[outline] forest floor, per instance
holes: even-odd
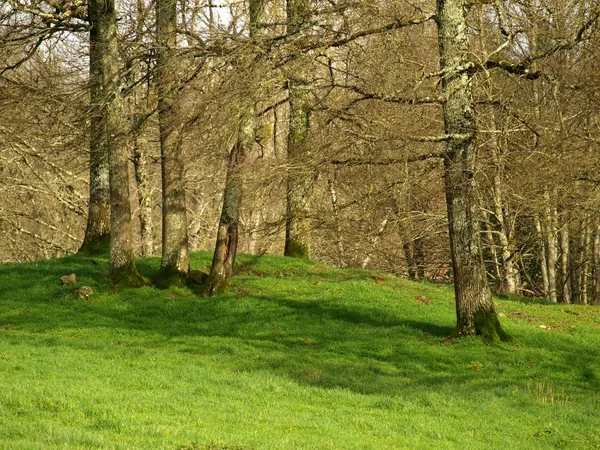
[[[24,264],[0,265],[0,449],[167,449],[178,450],[223,449],[497,449],[600,448],[600,308],[549,304],[520,298],[495,300],[503,325],[522,345],[489,345],[476,338],[449,341],[455,318],[452,287],[409,281],[369,271],[335,269],[316,263],[266,256],[241,256],[230,295],[202,299],[187,288],[111,291],[107,281],[107,260],[75,257]],[[139,269],[148,279],[158,270],[159,260],[139,259]],[[207,253],[193,254],[192,269],[206,269],[211,259]],[[83,284],[96,292],[86,300],[75,299],[71,293]],[[75,272],[79,285],[62,285],[59,277]]]

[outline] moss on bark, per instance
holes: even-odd
[[[459,324],[451,337],[452,339],[470,336],[480,336],[484,341],[492,343],[505,342],[505,343],[518,344],[518,342],[507,332],[503,329],[495,312],[490,312],[476,311],[473,316],[473,321],[467,324],[465,323]]]
[[[205,295],[214,296],[225,293],[228,291],[231,281],[231,277],[226,276],[219,274],[210,274],[207,280],[207,284],[205,292]]]
[[[135,265],[125,265],[112,270],[110,275],[110,279],[114,287],[118,290],[130,288],[138,288],[144,286],[148,284],[138,272]]]
[[[157,288],[162,289],[167,289],[174,286],[179,287],[185,286],[187,283],[187,274],[178,270],[173,266],[162,266],[159,271],[153,279],[153,283]]]
[[[309,248],[307,245],[295,240],[290,239],[286,241],[284,256],[302,259],[310,259]]]
[[[105,255],[109,254],[110,250],[110,234],[106,234],[95,238],[95,239],[86,239],[83,243],[78,252],[80,254],[86,256],[94,256]]]

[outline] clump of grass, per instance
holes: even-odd
[[[571,401],[569,397],[565,392],[564,387],[556,389],[550,381],[546,380],[528,382],[527,390],[535,395],[536,401],[542,404],[555,405],[553,404],[565,405]]]

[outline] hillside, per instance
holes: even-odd
[[[76,257],[0,267],[0,447],[8,449],[352,449],[471,449],[600,448],[600,308],[548,304],[519,298],[495,300],[505,328],[523,345],[487,345],[476,338],[448,342],[455,321],[452,286],[417,283],[367,271],[337,269],[310,262],[274,257],[241,256],[230,295],[202,299],[186,288],[160,291],[150,287],[113,293],[107,283],[107,260]],[[158,259],[139,259],[139,269],[148,279],[158,268]],[[81,285],[90,286],[96,293],[87,300],[76,300],[71,292]],[[209,262],[209,254],[193,254],[192,268],[204,268]],[[80,284],[63,286],[59,277],[75,272]]]

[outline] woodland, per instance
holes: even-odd
[[[161,288],[194,282],[207,297],[225,292],[234,276],[236,254],[278,254],[348,268],[371,269],[415,280],[454,284],[457,320],[454,336],[482,335],[492,340],[513,341],[500,325],[490,293],[546,298],[550,303],[600,304],[600,227],[599,166],[600,2],[583,0],[233,0],[1,0],[0,19],[0,261],[18,263],[79,253],[89,256],[109,254],[109,280],[119,289],[153,284]],[[149,281],[138,273],[135,256],[161,256],[160,269]],[[210,269],[205,273],[190,265],[190,252],[199,250],[213,253]]]

